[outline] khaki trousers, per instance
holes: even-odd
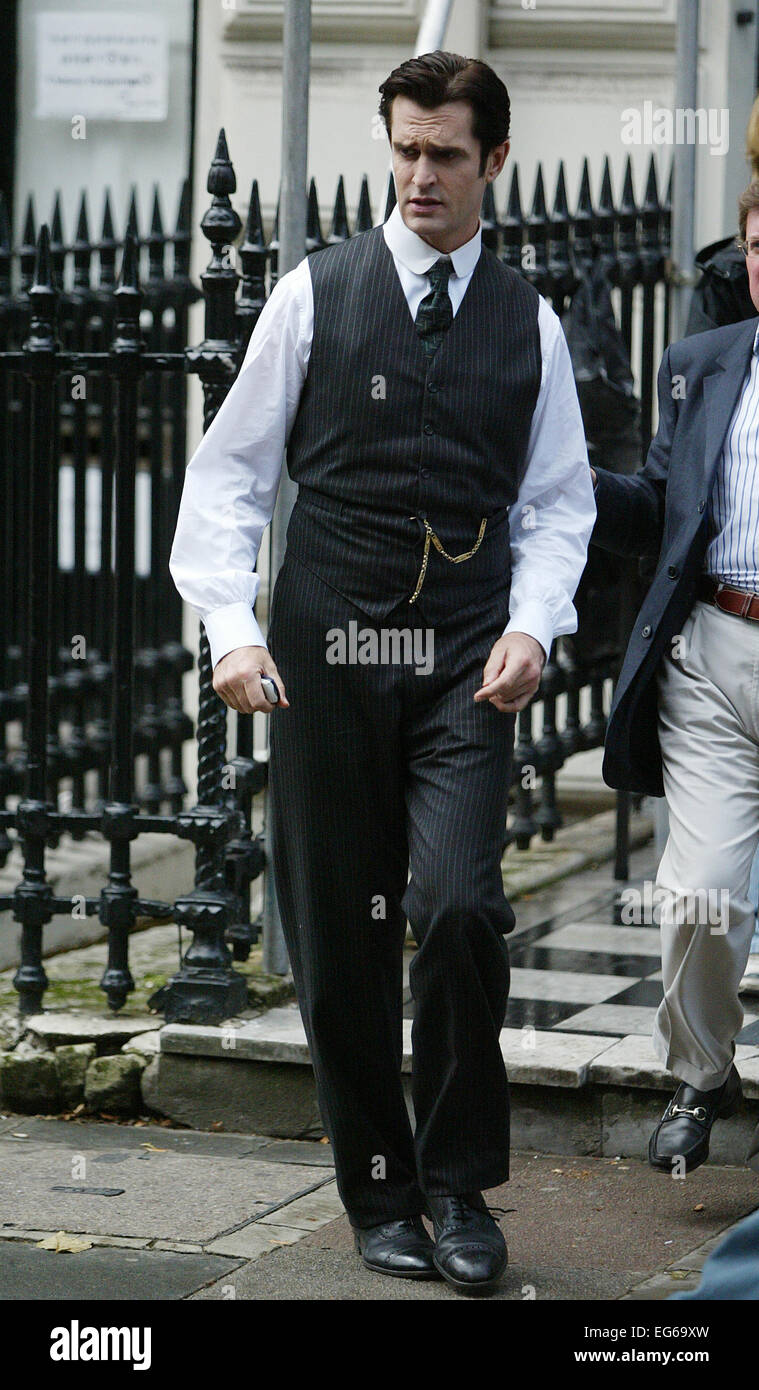
[[[658,723],[670,832],[655,881],[659,890],[664,998],[654,1021],[654,1050],[675,1077],[706,1091],[722,1084],[729,1072],[744,1014],[737,990],[746,966],[754,925],[754,908],[748,893],[752,862],[759,839],[759,624],[724,612],[698,599],[658,670]]]

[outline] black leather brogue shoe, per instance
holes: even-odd
[[[367,1268],[375,1272],[395,1277],[415,1279],[429,1279],[439,1277],[433,1261],[434,1247],[420,1216],[410,1216],[365,1228],[353,1227],[356,1248]]]
[[[427,1197],[434,1225],[435,1237],[434,1264],[446,1281],[459,1292],[471,1296],[490,1294],[496,1287],[508,1263],[507,1246],[500,1230],[479,1192],[454,1196]]]
[[[711,1129],[716,1119],[728,1117],[736,1112],[743,1098],[740,1077],[734,1065],[722,1086],[708,1091],[702,1091],[683,1082],[668,1105],[649,1142],[649,1164],[656,1169],[670,1172],[680,1162],[684,1162],[685,1171],[689,1172],[701,1165],[708,1156]]]

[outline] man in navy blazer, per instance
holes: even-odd
[[[742,1092],[733,1057],[743,1017],[738,990],[750,948],[755,912],[747,892],[752,860],[759,841],[759,324],[756,318],[674,342],[664,353],[658,376],[659,424],[643,470],[631,477],[592,468],[598,514],[591,542],[618,554],[656,559],[655,575],[634,625],[613,698],[602,770],[608,785],[667,798],[670,832],[657,875],[656,919],[661,921],[664,997],[654,1025],[654,1049],[680,1084],[650,1140],[649,1161],[661,1171],[690,1171],[706,1159],[714,1119],[734,1112]],[[753,182],[739,200],[740,243],[746,256],[752,302],[759,311],[759,182]]]

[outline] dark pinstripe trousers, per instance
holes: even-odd
[[[407,664],[328,664],[330,629],[426,628],[421,602],[400,604],[388,618],[375,622],[288,552],[275,584],[268,643],[286,687],[291,707],[271,714],[270,808],[274,873],[284,932],[312,1058],[322,1118],[333,1147],[339,1191],[353,1225],[366,1226],[425,1210],[424,1197],[492,1188],[509,1176],[509,1094],[499,1040],[508,998],[509,964],[504,934],[514,928],[514,914],[504,895],[501,873],[515,718],[473,700],[488,655],[508,619],[508,586],[494,597],[492,589],[451,582],[451,611],[434,627],[434,668],[426,675]],[[407,916],[418,944],[409,975],[414,1002],[412,1089],[415,1126],[413,1134],[402,1090],[402,952]]]

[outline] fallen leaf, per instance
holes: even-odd
[[[563,1174],[564,1170],[556,1168],[551,1171],[555,1174]]]
[[[92,1242],[75,1235],[71,1235],[63,1231],[59,1231],[54,1235],[50,1236],[36,1243],[37,1248],[58,1252],[78,1253],[92,1248]]]
[[[699,1203],[694,1206],[693,1210],[697,1212],[705,1210],[704,1203]]]
[[[670,1270],[668,1273],[669,1277],[676,1280],[684,1280],[689,1277],[690,1271],[684,1270]]]
[[[329,1143],[329,1140],[327,1136],[323,1136],[318,1142],[325,1145]]]
[[[18,1132],[12,1132],[11,1137],[24,1139],[29,1137],[28,1133]]]
[[[210,1127],[212,1131],[218,1131],[223,1129],[223,1122],[219,1121],[212,1122]]]
[[[168,1151],[164,1148],[160,1148],[154,1145],[150,1142],[144,1142],[139,1145],[139,1147],[152,1151],[150,1152],[165,1152]]]

